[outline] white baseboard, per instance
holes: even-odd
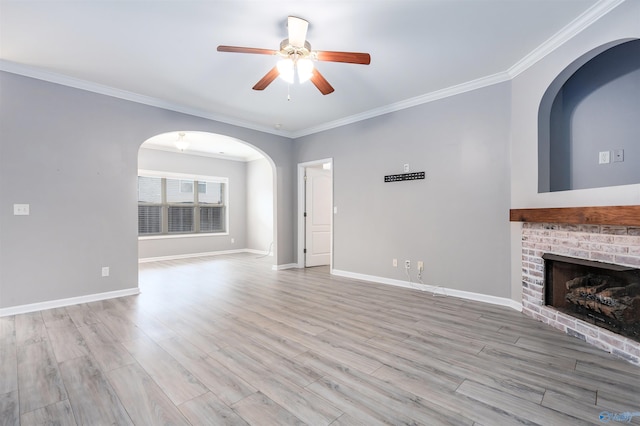
[[[144,263],[160,261],[164,261],[185,259],[201,257],[231,254],[244,253],[246,252],[253,253],[255,252],[248,249],[237,249],[233,250],[229,250],[209,252],[191,253],[187,254],[164,256],[158,257],[140,258],[138,263]],[[265,252],[256,253],[257,254],[267,253]]]
[[[234,250],[230,250],[210,252],[205,252],[168,256],[144,258],[139,258],[139,263],[146,263],[160,261],[165,261],[185,259],[202,257],[243,253],[247,253],[254,254],[266,257],[273,257],[272,252],[252,249],[238,249]],[[293,264],[273,265],[271,270],[282,270],[295,268],[299,267],[298,264]]]
[[[332,269],[331,274],[343,277],[384,284],[424,291],[428,291],[438,295],[443,295],[487,303],[495,305],[505,306],[522,312],[522,304],[511,299],[487,295],[426,284],[415,283],[411,283],[407,281],[387,278]]]
[[[279,270],[283,270],[290,269],[299,268],[299,265],[296,263],[289,263],[291,264],[274,265],[272,266],[272,270],[278,271]]]
[[[508,300],[510,303],[506,305],[504,305],[520,312],[522,312],[523,307],[521,302],[518,302],[514,300],[510,299],[505,299]]]
[[[5,308],[0,309],[0,317],[20,314],[44,310],[68,306],[77,304],[86,303],[109,299],[140,294],[139,287],[134,288],[94,294],[63,299],[54,300]]]
[[[268,257],[273,257],[273,253],[272,253],[269,251],[260,250],[252,249],[244,249],[243,251],[247,253],[255,254],[257,255],[261,255],[265,257],[270,256]]]
[[[412,283],[405,281],[333,269],[329,272],[334,275],[366,281],[431,292],[464,299],[478,301],[491,304],[509,307],[515,310],[522,311],[522,304],[511,299],[441,287],[424,284]],[[0,308],[0,317],[8,316],[90,302],[140,294],[139,287],[127,289],[55,300],[4,308]],[[245,250],[235,250],[226,252],[212,252],[208,254],[201,253],[197,255],[185,255],[179,259],[194,257],[245,252]],[[291,264],[273,265],[272,270],[282,270],[300,268],[296,262]],[[140,259],[141,263],[155,261],[147,259]],[[163,258],[155,258],[159,260],[171,260],[177,258],[172,256],[171,259]]]

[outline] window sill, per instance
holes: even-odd
[[[187,234],[182,234],[162,235],[140,236],[138,238],[139,241],[148,240],[171,239],[182,238],[195,238],[210,237],[227,236],[230,234],[227,232],[223,233],[209,233]]]

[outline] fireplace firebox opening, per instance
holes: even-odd
[[[640,342],[640,269],[624,266],[568,257],[548,253],[543,255],[545,270],[545,304],[569,315]]]

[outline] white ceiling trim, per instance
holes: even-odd
[[[296,138],[343,126],[349,124],[408,108],[478,89],[502,82],[510,80],[508,73],[503,72],[453,86],[416,97],[412,98],[354,115],[338,120],[326,123],[322,125],[303,130],[298,132],[294,132],[292,137]]]
[[[290,132],[259,125],[225,116],[207,113],[163,100],[118,89],[47,71],[37,68],[0,59],[0,70],[117,98],[216,121],[236,126],[290,138],[296,138],[328,130],[389,113],[463,93],[512,79],[527,69],[618,6],[626,0],[599,0],[597,3],[553,36],[507,70],[502,72],[385,106],[296,132]]]
[[[180,151],[179,149],[160,146],[148,144],[143,144],[139,149],[145,149],[169,152],[172,153],[176,153],[182,155],[190,155],[202,157],[207,157],[219,159],[228,161],[245,162],[250,162],[259,159],[264,158],[264,156],[259,154],[249,157],[245,159],[230,155],[225,155],[206,152],[194,150],[184,151]]]
[[[229,177],[221,177],[206,175],[193,174],[189,174],[173,172],[169,172],[153,170],[143,169],[138,169],[138,176],[175,179],[192,180],[197,180],[202,181],[224,183],[229,184]]]
[[[510,77],[513,78],[517,76],[575,36],[624,2],[626,0],[600,0],[553,36],[515,64],[507,71]]]
[[[48,71],[35,67],[19,64],[9,61],[0,59],[0,71],[3,71],[50,82],[95,93],[177,112],[208,119],[236,126],[278,135],[290,137],[286,132],[280,131],[270,127],[256,125],[256,124],[219,115],[212,114],[159,99],[79,79]]]

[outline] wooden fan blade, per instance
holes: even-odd
[[[278,52],[275,50],[257,48],[230,46],[221,45],[217,47],[217,51],[222,52],[240,53],[261,54],[270,55],[274,55]]]
[[[322,61],[338,62],[360,64],[369,65],[371,61],[370,54],[366,53],[350,52],[322,51],[317,51],[316,56],[317,60]]]
[[[276,65],[276,67],[272,68],[262,79],[253,86],[253,90],[263,90],[279,76],[279,72]]]
[[[313,83],[324,96],[331,93],[335,90],[328,82],[320,73],[317,69],[314,69],[312,77],[310,79]]]

